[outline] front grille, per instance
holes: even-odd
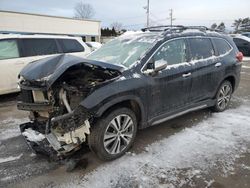
[[[34,102],[32,92],[32,90],[28,90],[22,89],[21,90],[19,98],[19,101],[26,103],[33,103]]]

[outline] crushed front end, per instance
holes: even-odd
[[[88,133],[90,135],[90,126],[95,116],[94,112],[90,112],[83,107],[80,103],[83,101],[97,89],[116,79],[120,74],[121,67],[101,62],[84,59],[69,55],[64,54],[47,58],[30,63],[22,70],[19,76],[19,85],[21,90],[19,99],[16,107],[20,110],[30,111],[30,122],[20,125],[21,132],[30,146],[35,152],[49,155],[50,157],[61,158],[70,155],[80,148],[86,142]]]
[[[45,87],[36,87],[25,80],[20,81],[21,92],[17,106],[19,110],[23,110],[30,111],[30,122],[25,123],[20,125],[21,132],[30,147],[34,152],[44,154],[55,159],[62,158],[71,154],[80,148],[82,143],[86,142],[86,137],[90,132],[90,126],[88,118],[91,116],[79,106],[72,110],[72,105],[70,105],[68,97],[70,96],[64,88],[47,91]]]

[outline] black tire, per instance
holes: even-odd
[[[214,107],[211,109],[216,112],[221,112],[227,109],[228,106],[230,102],[233,90],[231,82],[230,82],[227,80],[225,80],[220,86],[217,92],[216,97],[216,103]],[[222,93],[223,88],[224,88],[228,88],[230,90],[224,94],[226,95],[224,95]],[[223,103],[226,105],[222,105],[221,102],[221,100],[225,102],[222,102]],[[224,99],[221,98],[225,97],[224,98]]]
[[[133,111],[128,108],[123,107],[114,110],[109,113],[105,115],[95,123],[96,124],[91,127],[90,135],[88,137],[88,144],[91,150],[102,160],[106,161],[113,160],[120,157],[125,154],[125,152],[129,150],[133,143],[136,135],[137,129],[137,122],[136,117]],[[126,133],[124,131],[122,134],[122,128],[118,131],[114,128],[118,125],[114,126],[113,125],[118,122],[117,121],[119,118],[121,123],[122,121],[123,123],[124,124],[120,123],[120,127],[126,127],[125,123],[129,124]],[[116,136],[111,138],[112,139],[106,138],[110,135],[114,135],[112,134],[116,134]],[[120,147],[115,146],[116,142],[116,141],[119,143]],[[115,138],[115,141],[113,141],[109,144],[107,144],[110,141]],[[113,147],[108,148],[113,142]],[[125,134],[129,135],[130,136],[125,138]],[[129,140],[129,142],[125,142],[125,140]],[[118,152],[118,148],[122,150]],[[112,153],[112,151],[116,152],[118,153]],[[133,125],[131,126],[131,120]],[[133,127],[134,128],[130,128],[130,126]],[[104,136],[106,137],[104,140]],[[105,144],[104,142],[106,142],[106,145]],[[117,141],[118,138],[119,141]],[[112,121],[113,123],[110,122]],[[121,145],[123,144],[124,146]]]

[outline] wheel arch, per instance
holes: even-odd
[[[214,92],[213,94],[213,98],[215,98],[218,91],[223,82],[227,80],[228,81],[232,84],[233,93],[235,91],[237,82],[236,81],[236,77],[233,75],[231,74],[226,76],[225,75],[224,79],[221,80],[218,84],[217,88]]]
[[[228,81],[232,84],[233,93],[235,91],[236,81],[236,80],[235,76],[231,75],[230,75],[226,77],[225,78],[221,83],[221,84],[225,81],[227,80]]]
[[[138,128],[139,128],[146,122],[145,115],[145,111],[144,106],[139,97],[133,96],[124,96],[117,98],[101,106],[96,113],[95,112],[96,117],[100,117],[109,113],[115,109],[121,107],[126,107],[130,109],[135,113],[138,123]]]

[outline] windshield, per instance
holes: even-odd
[[[107,62],[113,64],[120,64],[126,66],[124,67],[128,67],[138,60],[148,49],[152,47],[157,38],[157,35],[150,33],[141,33],[139,34],[135,33],[137,34],[125,34],[109,42],[104,45],[99,49],[95,51],[87,57],[90,59]]]

